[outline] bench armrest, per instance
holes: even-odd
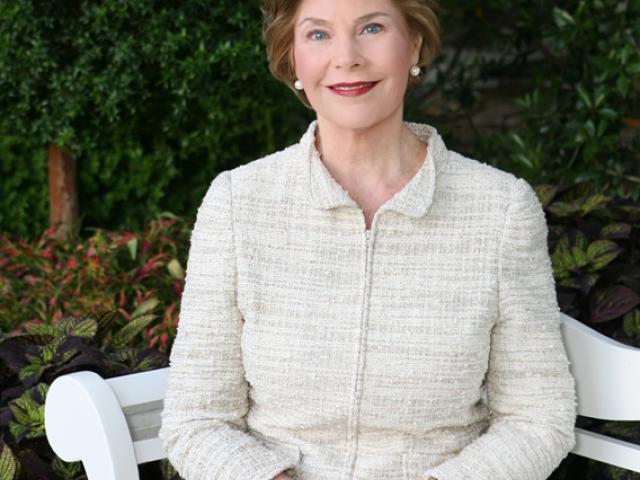
[[[94,372],[84,371],[61,376],[55,379],[49,389],[45,403],[45,430],[48,441],[55,453],[64,461],[81,461],[90,480],[114,480],[118,479],[139,480],[139,474],[132,440],[123,411],[113,391],[106,381]]]

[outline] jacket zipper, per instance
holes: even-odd
[[[348,467],[345,473],[345,479],[352,479],[355,466],[357,441],[357,434],[360,412],[359,412],[362,389],[362,384],[361,377],[363,376],[366,339],[366,334],[368,321],[369,303],[369,294],[368,296],[369,283],[370,257],[372,248],[371,243],[372,234],[371,230],[365,228],[365,258],[364,279],[363,302],[358,355],[358,360],[355,389],[353,393],[352,423],[348,427],[348,432],[347,439],[349,443],[349,449],[351,452],[348,459]]]

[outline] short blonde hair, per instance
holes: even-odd
[[[261,10],[263,15],[262,38],[266,45],[269,68],[273,75],[288,86],[309,109],[311,106],[304,91],[295,89],[294,84],[296,78],[293,63],[293,45],[294,19],[301,0],[265,0]],[[436,14],[438,7],[436,0],[392,0],[396,6],[403,14],[411,33],[418,34],[422,37],[422,43],[418,65],[422,71],[421,75],[417,77],[409,76],[408,85],[408,90],[420,82],[427,71],[427,68],[439,52],[441,47],[441,28]]]

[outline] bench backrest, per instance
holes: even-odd
[[[578,412],[582,416],[605,420],[622,421],[640,421],[640,379],[636,374],[640,369],[640,349],[628,346],[603,335],[571,317],[562,314],[561,328],[564,342],[571,365],[571,371],[576,380]],[[572,453],[640,473],[640,446],[576,427],[576,445]]]
[[[89,480],[139,480],[137,464],[166,458],[158,436],[162,403],[167,386],[168,368],[153,371],[105,379],[93,372],[79,372],[57,377],[50,387],[45,403],[45,429],[48,440],[55,453],[65,461],[82,461]],[[601,334],[569,316],[561,314],[561,330],[576,382],[579,414],[598,419],[639,421],[640,417],[640,381],[632,373],[640,370],[640,350],[620,343]],[[581,429],[576,427],[576,446],[573,453],[640,473],[640,446]]]

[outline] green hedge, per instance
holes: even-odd
[[[572,183],[589,180],[599,191],[640,200],[640,3],[636,0],[503,0],[473,1],[441,0],[445,36],[444,45],[451,49],[436,61],[436,75],[413,95],[409,105],[413,115],[428,120],[449,134],[449,144],[468,155],[512,172],[534,183]],[[471,137],[471,141],[459,144],[461,137]]]
[[[51,141],[69,150],[78,161],[80,206],[83,225],[117,229],[141,227],[148,218],[166,209],[191,217],[215,173],[260,156],[294,140],[310,116],[288,89],[270,78],[260,36],[260,1],[179,2],[126,0],[115,2],[40,2],[33,0],[8,0],[0,3],[0,132],[3,138],[11,138],[30,159]],[[0,188],[14,197],[25,188],[24,179],[29,178],[29,197],[18,211],[8,199],[1,204],[0,230],[35,235],[48,227],[46,169],[38,153],[38,163],[13,161],[8,142],[0,143],[0,161],[9,178]]]

